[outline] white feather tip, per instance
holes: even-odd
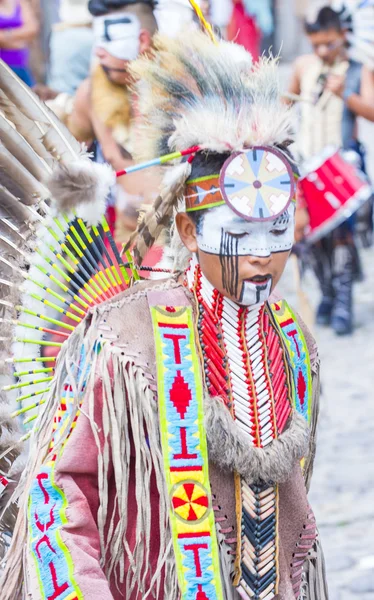
[[[52,174],[47,182],[48,187],[53,197],[56,211],[69,214],[72,210],[89,225],[95,225],[99,223],[105,212],[106,204],[106,200],[110,192],[110,188],[114,185],[116,180],[115,173],[109,165],[95,163],[86,158],[82,158],[77,161],[66,164],[58,163],[54,169]]]

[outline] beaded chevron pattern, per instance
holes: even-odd
[[[186,276],[186,285],[196,294],[199,308],[198,328],[207,386],[211,395],[219,395],[224,399],[238,426],[248,437],[249,443],[259,447],[266,447],[283,431],[292,410],[290,393],[292,389],[290,372],[283,344],[267,304],[246,308],[240,307],[216,291],[202,274],[199,266],[193,258]],[[262,484],[249,486],[240,476],[235,475],[237,503],[238,534],[234,579],[234,584],[242,598],[256,600],[271,600],[278,592],[278,541],[277,528],[278,506],[278,489],[276,485]]]

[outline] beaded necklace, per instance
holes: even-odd
[[[185,275],[185,284],[195,296],[198,308],[197,328],[204,365],[205,381],[210,395],[222,397],[238,426],[248,438],[248,443],[263,449],[281,434],[292,411],[290,393],[291,388],[290,373],[282,340],[273,321],[272,313],[267,303],[246,307],[239,306],[218,292],[203,275],[196,257],[193,257]],[[235,565],[234,584],[242,598],[256,600],[270,600],[278,593],[278,541],[277,537],[278,487],[269,483],[249,486],[239,475],[235,475],[237,507],[238,545]]]

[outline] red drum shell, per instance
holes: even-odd
[[[336,151],[322,162],[319,166],[299,180],[300,191],[305,200],[310,219],[310,228],[305,239],[313,243],[330,232],[352,215],[371,196],[371,187],[362,173],[354,166],[345,160],[340,151]]]

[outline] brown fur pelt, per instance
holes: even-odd
[[[91,101],[93,114],[102,122],[111,129],[116,140],[121,146],[128,140],[131,115],[130,92],[125,86],[115,84],[110,81],[103,69],[100,65],[96,65],[91,75]]]

